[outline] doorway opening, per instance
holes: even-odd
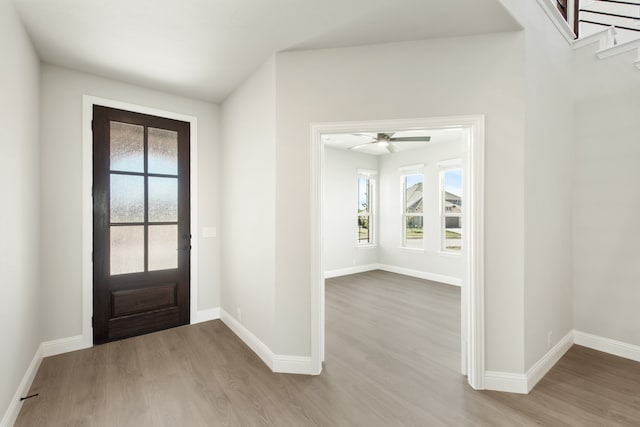
[[[473,388],[482,389],[484,372],[483,251],[482,244],[483,214],[484,116],[458,116],[454,117],[360,122],[326,123],[312,125],[312,280],[311,284],[312,332],[312,362],[314,374],[321,372],[325,354],[325,276],[329,276],[381,269],[460,286],[460,370]],[[384,253],[394,252],[401,257],[413,258],[413,268],[399,267],[393,268],[376,256],[374,262],[352,259],[354,266],[338,268],[333,255],[327,255],[326,246],[336,244],[328,241],[325,230],[336,227],[333,216],[327,213],[328,157],[339,155],[339,150],[363,159],[363,167],[356,167],[352,196],[353,224],[348,224],[340,237],[353,240],[355,252],[366,257],[385,245]],[[451,273],[451,268],[439,272],[430,267],[421,268],[427,256],[457,259],[457,273]],[[444,147],[447,138],[459,142],[447,146],[449,150],[439,150],[436,146]],[[425,159],[426,151],[431,151],[433,155]]]

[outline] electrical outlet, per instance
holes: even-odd
[[[550,348],[552,343],[552,331],[549,331],[547,337],[547,344],[548,348]]]
[[[242,319],[242,313],[240,308],[238,306],[237,311],[237,317],[240,322]]]

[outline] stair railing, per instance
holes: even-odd
[[[640,0],[574,0],[573,25],[576,36],[579,37],[585,36],[596,31],[598,27],[613,27],[627,32],[627,38],[640,38]],[[563,8],[567,13],[569,9],[568,0],[556,0],[558,4],[558,8],[562,14]],[[571,22],[568,18],[567,22]]]

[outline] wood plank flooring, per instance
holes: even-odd
[[[15,426],[401,426],[640,426],[640,364],[577,346],[573,347],[529,395],[473,391],[460,374],[459,333],[460,291],[455,287],[379,271],[326,280],[326,360],[322,376],[273,374],[220,320],[181,327],[44,359],[30,391],[41,395],[26,401]]]

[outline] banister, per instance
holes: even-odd
[[[628,6],[636,6],[640,8],[640,2],[629,0],[593,0],[588,3],[581,6],[581,0],[556,0],[556,4],[558,9],[563,15],[567,21],[572,23],[576,36],[580,38],[580,23],[582,23],[607,27],[613,26],[619,29],[635,32],[640,32],[640,27],[636,25],[640,20],[640,16],[635,16],[629,10]],[[602,6],[594,8],[588,6],[600,3]],[[565,14],[568,6],[571,13]],[[611,4],[611,7],[604,6],[604,4]],[[615,5],[618,5],[618,10]]]

